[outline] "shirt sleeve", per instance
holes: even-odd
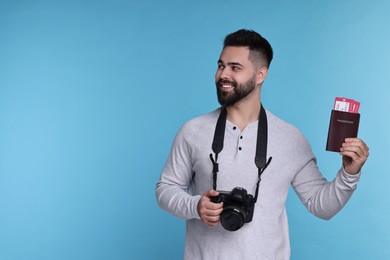
[[[327,220],[331,218],[344,207],[357,187],[358,182],[360,178],[360,173],[353,175],[347,174],[343,168],[338,171],[336,176],[332,181],[328,182],[323,176],[319,170],[314,156],[308,143],[305,141],[302,149],[298,152],[308,155],[306,162],[304,165],[296,175],[292,182],[292,186],[302,202],[311,213],[320,218]]]
[[[200,219],[197,209],[198,203],[201,196],[199,195],[192,196],[187,191],[192,179],[193,172],[192,167],[190,146],[188,142],[191,138],[191,130],[185,125],[178,133],[176,136],[166,163],[159,180],[157,183],[155,192],[158,205],[163,209],[178,217],[186,220],[195,218]]]

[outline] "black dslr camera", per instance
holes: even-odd
[[[253,196],[247,193],[246,189],[239,187],[235,187],[231,192],[219,191],[219,195],[211,198],[211,202],[217,203],[224,202],[223,210],[220,216],[220,220],[222,225],[226,230],[231,231],[235,231],[241,228],[244,224],[252,221],[254,210],[254,206],[255,204]]]

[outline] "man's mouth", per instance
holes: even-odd
[[[224,89],[228,89],[233,88],[233,85],[227,84],[221,84],[220,86]]]
[[[234,88],[235,86],[234,82],[231,82],[220,80],[218,83],[219,88],[225,90],[229,90]]]

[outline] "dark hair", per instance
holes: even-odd
[[[224,42],[224,48],[228,46],[241,47],[248,47],[250,50],[249,59],[252,63],[259,64],[262,62],[265,62],[265,66],[269,67],[273,57],[273,51],[271,46],[269,42],[258,33],[252,30],[241,29],[226,36]]]

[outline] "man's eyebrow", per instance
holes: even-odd
[[[228,62],[227,65],[232,66],[239,66],[243,67],[243,65],[241,63],[237,62]],[[223,64],[225,63],[221,60],[218,60],[218,64]]]
[[[229,62],[228,65],[233,66],[239,66],[243,67],[243,65],[241,63],[237,62]]]

